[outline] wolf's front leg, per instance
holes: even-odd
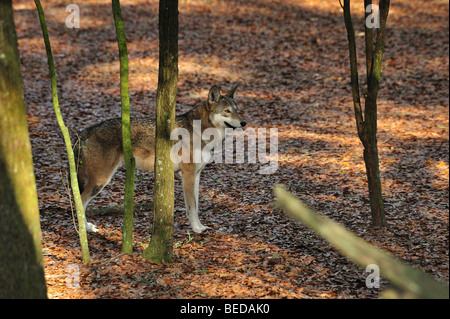
[[[184,193],[185,202],[187,215],[190,224],[194,232],[200,233],[205,230],[209,228],[209,227],[202,225],[198,217],[198,202],[199,192],[200,170],[196,171],[193,169],[187,169],[182,172],[182,176]]]

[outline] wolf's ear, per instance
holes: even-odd
[[[208,103],[211,104],[216,103],[218,102],[221,95],[220,92],[219,88],[215,85],[210,89],[208,96]]]
[[[231,98],[234,99],[235,99],[235,94],[237,89],[239,85],[240,84],[236,84],[226,95],[226,96]]]

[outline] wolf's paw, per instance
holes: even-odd
[[[210,227],[202,225],[202,224],[199,225],[195,227],[192,227],[194,232],[199,233],[200,233],[205,230],[208,229],[210,229]]]
[[[93,224],[88,222],[86,222],[86,231],[88,232],[97,233],[99,231],[97,227]]]

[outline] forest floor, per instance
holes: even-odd
[[[211,229],[197,235],[191,232],[186,218],[180,178],[176,177],[174,245],[174,261],[170,264],[151,263],[140,257],[151,237],[152,212],[147,210],[135,214],[134,254],[120,255],[122,214],[87,216],[100,229],[99,234],[88,234],[92,262],[82,265],[79,242],[72,215],[66,180],[67,159],[61,135],[53,111],[45,50],[37,14],[32,1],[16,0],[14,6],[39,200],[46,277],[49,298],[377,298],[386,282],[382,281],[381,290],[365,286],[366,272],[346,259],[304,225],[292,221],[273,205],[273,185],[282,184],[316,211],[340,223],[362,238],[446,283],[449,279],[449,11],[448,1],[434,0],[422,7],[409,0],[393,1],[389,15],[378,108],[378,136],[382,185],[389,228],[381,232],[370,229],[370,212],[362,146],[357,137],[351,97],[347,39],[339,1],[255,0],[180,0],[179,77],[177,113],[181,114],[206,98],[209,88],[215,83],[225,90],[238,82],[237,103],[250,128],[278,128],[279,168],[273,175],[258,174],[263,163],[227,164],[210,164],[203,170],[200,191],[200,220]],[[60,103],[64,119],[72,134],[105,119],[120,116],[119,65],[110,0],[91,0],[80,3],[80,29],[69,29],[65,26],[67,1],[47,0],[43,3],[56,64]],[[121,0],[130,61],[130,89],[133,116],[154,116],[158,66],[157,0]],[[120,169],[108,187],[90,205],[90,209],[121,204],[123,197],[124,169]],[[354,21],[356,30],[361,84],[365,84],[364,64],[363,1],[354,1]],[[152,174],[138,171],[136,183],[136,204],[152,201]],[[66,284],[66,278],[79,274],[79,289]]]

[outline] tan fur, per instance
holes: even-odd
[[[80,133],[74,149],[76,158],[78,162],[78,178],[83,204],[85,209],[91,199],[99,193],[108,184],[115,172],[123,163],[123,153],[121,127],[121,118],[115,118],[100,123],[84,130]],[[185,114],[176,117],[176,127],[185,128],[191,133],[191,143],[190,147],[192,150],[193,120],[201,120],[201,131],[210,128],[217,128],[221,133],[223,141],[225,128],[231,126],[237,128],[242,127],[246,124],[238,114],[234,97],[237,86],[225,95],[221,95],[217,87],[213,86],[210,91],[207,100]],[[133,118],[131,122],[131,140],[137,168],[148,171],[153,171],[154,167],[155,137],[155,120],[148,118]],[[186,208],[189,221],[194,232],[200,232],[207,228],[201,224],[198,218],[198,196],[200,173],[206,163],[193,163],[191,151],[191,161],[187,163],[181,163],[175,166],[175,170],[181,170]],[[87,230],[92,231],[98,231],[94,225],[87,223]],[[202,141],[202,148],[208,142]]]

